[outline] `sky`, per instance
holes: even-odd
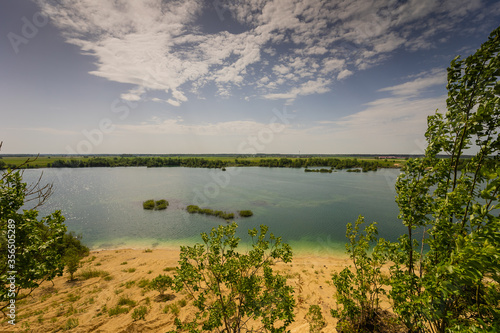
[[[500,23],[500,1],[472,0],[362,0],[356,1],[326,0],[207,0],[133,0],[5,0],[0,3],[0,136],[3,154],[29,153],[56,154],[198,154],[234,153],[243,154],[268,153],[299,154],[422,154],[425,145],[426,116],[446,110],[446,68],[454,57],[471,55]]]

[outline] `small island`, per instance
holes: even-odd
[[[253,212],[250,210],[241,210],[239,213],[240,217],[248,217],[253,216]]]
[[[151,199],[143,202],[143,209],[148,210],[164,210],[168,208],[169,203],[167,200],[163,199],[156,201],[152,199]]]
[[[234,217],[234,213],[229,213],[222,211],[218,210],[214,210],[207,208],[200,208],[199,206],[195,205],[190,205],[186,208],[188,212],[188,213],[192,214],[196,214],[194,213],[209,215],[225,219],[226,220],[233,219]]]
[[[334,171],[331,169],[327,169],[323,168],[319,169],[309,169],[307,168],[303,171],[308,172],[312,172],[327,173],[331,173]]]

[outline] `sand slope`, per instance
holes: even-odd
[[[142,332],[165,332],[175,328],[173,323],[175,316],[170,309],[171,306],[178,309],[178,316],[183,320],[194,311],[185,293],[177,294],[170,300],[158,299],[158,291],[145,291],[142,287],[141,280],[146,279],[150,280],[160,274],[173,274],[173,271],[164,271],[165,268],[178,266],[179,250],[155,249],[151,252],[137,249],[123,249],[118,250],[92,251],[89,256],[82,260],[83,264],[77,273],[90,269],[101,270],[109,273],[109,277],[98,277],[68,282],[69,274],[55,278],[53,282],[45,282],[28,299],[17,304],[17,324],[13,327],[3,320],[0,328],[2,332],[111,332],[115,333]],[[308,256],[298,256],[289,264],[278,263],[274,268],[286,274],[290,285],[294,287],[296,300],[295,321],[289,328],[293,332],[309,332],[309,325],[305,318],[310,305],[316,304],[320,305],[327,325],[321,332],[334,332],[336,321],[330,316],[330,309],[335,307],[333,297],[335,289],[331,284],[331,273],[340,271],[350,263],[347,258]],[[135,300],[135,305],[124,305],[123,308],[130,308],[130,312],[109,316],[107,309],[114,308],[121,298]],[[146,306],[148,310],[144,320],[132,320],[132,312],[141,306]],[[163,312],[167,305],[168,312]]]

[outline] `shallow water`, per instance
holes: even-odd
[[[231,212],[249,209],[253,211],[254,217],[236,219],[239,225],[238,233],[247,244],[246,230],[263,224],[268,225],[270,231],[292,245],[294,252],[311,253],[317,255],[326,255],[344,251],[346,223],[354,222],[359,214],[364,215],[367,222],[377,221],[381,237],[394,240],[405,229],[397,218],[398,210],[395,201],[394,183],[400,170],[388,169],[365,173],[350,173],[343,171],[331,173],[306,173],[301,169],[251,167],[229,168],[225,171],[209,169],[174,167],[170,168],[126,168],[50,169],[25,170],[24,181],[33,181],[43,172],[43,182],[53,182],[55,192],[46,205],[40,208],[41,214],[47,214],[57,209],[62,210],[68,229],[82,235],[84,243],[93,248],[144,247],[176,247],[182,244],[192,244],[201,240],[199,234],[226,222],[218,218],[187,213],[184,208],[190,204]],[[166,211],[147,211],[142,209],[142,202],[148,199],[167,199],[170,204]]]

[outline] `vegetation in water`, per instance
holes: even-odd
[[[303,171],[308,172],[312,172],[327,173],[331,173],[334,171],[331,169],[327,169],[323,168],[319,169],[309,169],[307,168]]]
[[[193,214],[197,213],[206,215],[218,217],[227,220],[229,220],[234,218],[234,213],[229,213],[222,211],[218,210],[214,210],[207,208],[200,208],[199,206],[195,205],[188,205],[186,209],[188,213]]]
[[[168,208],[169,203],[167,200],[163,199],[156,201],[152,199],[151,199],[143,202],[143,209],[148,210],[164,210]]]
[[[248,217],[253,216],[253,212],[250,210],[241,210],[239,213],[240,216],[243,217]]]

